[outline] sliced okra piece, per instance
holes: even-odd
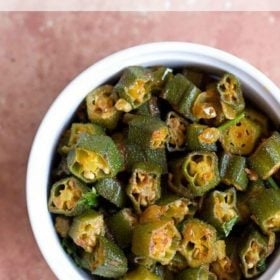
[[[222,77],[217,84],[217,89],[220,95],[220,101],[223,111],[223,112],[227,119],[233,119],[244,110],[245,106],[245,103],[240,83],[238,79],[234,75],[227,73]]]
[[[151,98],[152,81],[151,72],[143,67],[139,66],[132,66],[125,69],[118,83],[114,86],[114,91],[119,97],[114,107],[119,111],[129,112],[133,109],[137,108]]]
[[[128,269],[127,264],[127,259],[125,255],[121,249],[115,244],[113,242],[102,236],[98,236],[97,239],[96,249],[90,253],[85,253],[83,257],[84,268],[88,269],[92,274],[107,278],[117,278],[121,277],[125,275]]]
[[[210,269],[217,277],[217,279],[232,280],[240,280],[241,278],[241,273],[239,268],[238,263],[237,263],[227,256],[222,259],[216,260],[217,261],[211,263],[210,265]]]
[[[59,147],[59,151],[64,154],[67,154],[70,150],[74,148],[78,141],[78,140],[82,133],[86,133],[90,135],[105,135],[103,128],[98,125],[89,123],[73,123],[68,134],[67,141],[65,138],[63,142],[62,141]]]
[[[111,138],[107,136],[99,135],[94,135],[82,134],[76,145],[76,147],[69,152],[67,159],[68,167],[72,173],[83,181],[87,183],[91,183],[103,178],[108,177],[113,177],[122,169],[123,165],[123,159],[120,154],[115,144]]]
[[[182,158],[170,162],[169,167],[168,182],[168,186],[170,190],[176,194],[189,198],[194,196],[193,195],[189,187],[189,184],[185,177],[185,176],[183,172],[183,168],[184,158]]]
[[[160,93],[163,89],[168,80],[170,80],[173,76],[172,72],[173,70],[169,68],[162,66],[157,66],[149,69],[151,73],[151,89],[153,94],[157,94]]]
[[[63,179],[62,179],[52,185],[49,198],[48,204],[49,212],[57,214],[62,214],[68,216],[74,216],[79,215],[86,210],[93,206],[96,206],[97,202],[96,200],[97,196],[95,190],[96,189],[91,189],[74,177],[68,177]],[[87,198],[91,200],[89,202]]]
[[[220,139],[224,150],[232,154],[243,155],[247,155],[251,153],[254,149],[260,137],[261,133],[260,126],[244,116],[245,115],[241,114],[234,120],[234,125],[230,121],[219,128],[222,131]],[[237,123],[235,120],[241,119]]]
[[[140,265],[135,269],[131,271],[128,272],[125,276],[120,279],[122,280],[161,280],[161,278],[154,273],[149,270],[145,267]]]
[[[118,207],[121,208],[123,207],[126,201],[126,196],[124,188],[117,179],[111,178],[105,178],[100,180],[96,183],[95,188],[98,194],[112,203]]]
[[[229,190],[221,191],[215,190],[210,193],[204,201],[204,206],[202,212],[202,216],[205,220],[216,228],[218,232],[224,236],[228,236],[234,226],[239,218],[238,213],[236,206],[236,192],[234,188],[227,189]]]
[[[111,232],[116,242],[121,248],[125,248],[129,246],[131,243],[133,230],[137,223],[137,216],[133,213],[131,209],[127,208],[124,208],[112,216],[108,218],[108,225]]]
[[[86,104],[88,117],[91,122],[98,124],[105,128],[110,129],[114,129],[117,125],[120,118],[121,114],[115,107],[117,100],[117,95],[113,90],[113,86],[109,85],[105,85],[95,89],[88,94],[86,98]]]
[[[266,268],[266,259],[271,252],[270,243],[270,237],[262,234],[254,227],[250,227],[247,231],[242,237],[238,252],[239,258],[241,263],[241,267],[243,274],[246,278],[251,278],[256,276],[263,272]]]
[[[157,204],[155,204],[150,206],[144,210],[140,217],[140,223],[145,223],[155,221],[164,217],[169,219],[172,218],[175,222],[175,224],[177,224],[182,221],[183,221],[186,216],[188,215],[192,215],[193,208],[195,205],[195,203],[189,199],[176,196],[173,196],[172,200],[164,201],[159,201],[157,206]]]
[[[202,267],[194,268],[188,268],[180,272],[176,277],[177,280],[217,280],[217,279],[216,275],[211,272],[208,271],[205,267],[201,266]]]
[[[187,155],[184,160],[182,168],[183,168],[183,174],[188,183],[188,187],[191,191],[193,195],[198,196],[202,196],[206,192],[214,188],[219,184],[220,180],[219,172],[218,167],[218,159],[215,153],[211,152],[194,152]]]
[[[185,68],[182,70],[182,74],[189,80],[199,88],[203,88],[205,85],[206,76],[205,73],[198,69],[192,68]]]
[[[139,107],[137,108],[136,113],[137,115],[141,115],[153,117],[160,117],[160,110],[158,104],[158,98],[153,96],[153,97]]]
[[[161,95],[162,98],[169,102],[173,109],[181,114],[185,117],[195,122],[197,119],[193,114],[192,110],[193,104],[201,91],[194,84],[181,74],[176,74],[173,78],[168,81]]]
[[[269,134],[269,121],[267,116],[256,110],[251,107],[246,107],[245,112],[245,117],[256,123],[260,126],[262,136],[267,137]]]
[[[214,135],[208,135],[213,132],[209,131],[209,130],[210,128],[208,126],[196,123],[192,123],[187,126],[186,133],[186,145],[188,150],[191,151],[217,151],[217,146],[215,142],[217,141],[216,132],[215,128],[214,130]],[[214,141],[210,140],[206,140],[206,138],[209,139],[215,137]],[[205,134],[206,130],[208,131],[207,135]]]
[[[154,273],[158,276],[160,280],[173,280],[175,279],[174,276],[173,272],[170,271],[167,266],[160,265],[156,265],[154,269],[153,270]]]
[[[160,198],[161,194],[160,180],[162,171],[159,165],[147,162],[142,162],[135,164],[132,170],[132,174],[126,191],[128,196],[131,200],[134,207],[139,214],[142,210],[142,209],[154,203]]]
[[[220,171],[221,181],[225,184],[229,186],[234,186],[237,190],[242,191],[246,190],[248,183],[248,177],[246,171],[246,161],[245,157],[240,156],[236,155],[232,155],[228,153],[223,153],[220,159]]]
[[[177,273],[180,271],[181,271],[187,267],[188,267],[188,264],[184,256],[178,252],[176,252],[175,256],[173,258],[169,264],[168,263],[168,268],[169,270],[174,272]]]
[[[139,115],[132,119],[129,123],[128,139],[129,143],[135,144],[152,149],[164,148],[165,142],[167,141],[168,133],[168,129],[165,123],[160,120],[161,119],[145,116],[141,116]]]
[[[256,195],[249,200],[249,208],[251,212],[252,216],[254,220],[260,227],[264,232],[276,231],[280,231],[280,189],[274,189],[270,188],[270,189],[263,188],[263,189],[259,191]]]
[[[55,217],[55,227],[56,231],[62,238],[66,238],[70,229],[70,219],[68,217],[62,216],[59,216]]]
[[[180,116],[176,113],[172,111],[171,111],[167,114],[166,123],[166,124],[168,128],[168,136],[166,145],[169,152],[182,151],[186,150],[186,131],[188,126],[188,122],[182,117]]]
[[[97,241],[97,236],[104,236],[105,232],[105,226],[104,222],[103,215],[93,210],[88,210],[88,211],[79,216],[75,217],[69,231],[69,235],[73,240],[75,244],[83,248],[87,252],[91,252],[95,249]]]
[[[216,241],[217,237],[216,229],[212,226],[200,220],[196,219],[189,219],[184,222],[183,227],[181,232],[182,234],[182,240],[179,251],[186,258],[187,264],[191,267],[198,267],[205,264],[208,264],[216,260],[217,256],[216,245]]]
[[[125,159],[125,165],[127,170],[131,170],[134,165],[140,162],[150,162],[157,165],[161,166],[163,174],[167,174],[167,164],[166,153],[165,148],[157,149],[152,149],[134,144],[129,144],[129,143],[124,147],[126,148]]]
[[[136,226],[133,232],[132,245],[132,251],[135,255],[151,259],[160,263],[164,265],[168,264],[174,256],[178,247],[180,240],[180,234],[174,224],[174,220],[169,219],[160,220],[154,221],[150,223],[140,224]]]
[[[275,131],[272,135],[260,144],[255,151],[249,158],[249,164],[252,169],[256,171],[259,176],[263,179],[266,179],[273,175],[280,167],[280,133]]]

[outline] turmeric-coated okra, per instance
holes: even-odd
[[[136,226],[133,232],[132,245],[131,251],[137,256],[148,258],[158,262],[164,265],[168,264],[172,259],[177,251],[180,240],[181,239],[180,234],[174,224],[174,221],[171,219],[163,219],[148,223],[140,224]]]
[[[137,217],[130,208],[124,208],[122,209],[112,216],[108,218],[108,224],[110,231],[112,234],[116,242],[121,248],[125,248],[129,246],[131,243],[133,230],[137,223]]]
[[[256,171],[260,178],[265,179],[266,179],[274,174],[280,167],[280,136],[279,132],[275,131],[270,137],[265,140],[259,145],[255,151],[249,158],[249,164],[252,169]]]
[[[239,248],[238,253],[241,264],[241,268],[243,273],[246,278],[250,278],[254,277],[258,275],[266,269],[266,259],[271,253],[274,248],[275,242],[275,236],[273,233],[267,236],[262,234],[257,229],[253,227],[249,227],[240,240]]]
[[[68,177],[58,181],[52,185],[49,198],[48,204],[49,212],[57,214],[62,214],[68,216],[75,216],[80,214],[93,206],[97,206],[97,197],[95,189],[91,189],[74,177]]]
[[[117,125],[120,118],[121,114],[115,107],[117,100],[117,95],[113,90],[113,86],[109,85],[104,85],[92,91],[87,95],[86,100],[87,112],[89,120],[94,123],[100,125],[105,128],[110,129],[114,129]]]
[[[183,176],[188,183],[188,187],[194,196],[201,196],[211,189],[215,188],[219,184],[220,180],[219,172],[218,167],[218,158],[215,153],[211,152],[192,152],[187,155],[184,159],[182,167]]]
[[[218,81],[217,85],[217,89],[220,95],[220,101],[223,111],[223,112],[227,119],[233,119],[244,110],[245,106],[245,103],[240,83],[238,79],[234,75],[227,73]]]
[[[217,259],[217,254],[220,252],[217,252],[217,233],[215,228],[209,224],[197,219],[189,219],[184,222],[181,233],[182,233],[182,240],[179,248],[179,252],[184,256],[187,262],[190,267],[198,267],[202,265],[211,263]]]
[[[147,69],[143,67],[139,66],[132,66],[125,69],[119,81],[114,88],[114,92],[117,94],[119,98],[115,104],[115,108],[120,111],[129,112],[133,109],[137,108],[151,98],[152,83],[152,79],[151,72]]]
[[[172,218],[175,222],[177,224],[182,221],[183,221],[186,216],[192,216],[197,203],[187,198],[183,198],[178,196],[170,196],[172,197],[166,200],[160,200],[155,204],[150,206],[143,211],[140,216],[140,223],[145,223],[155,221],[164,217],[165,218]]]
[[[186,133],[188,126],[188,122],[182,117],[173,111],[170,111],[167,115],[166,120],[166,124],[168,128],[168,136],[167,140],[166,145],[168,152],[184,151],[186,148],[186,142],[187,136],[186,138]]]
[[[238,212],[236,206],[236,192],[234,188],[231,188],[224,191],[220,191],[216,190],[212,191],[206,198],[204,202],[204,206],[202,212],[202,216],[205,220],[216,228],[218,232],[224,236],[228,236],[238,219]]]
[[[96,249],[92,252],[84,254],[83,259],[83,266],[91,272],[91,274],[96,275],[107,278],[118,278],[122,276],[127,272],[128,268],[127,263],[127,259],[125,255],[121,249],[114,243],[108,239],[103,236],[98,236],[96,242]]]
[[[105,225],[104,220],[102,214],[93,210],[88,210],[88,211],[79,216],[75,217],[69,231],[69,236],[74,240],[75,244],[83,248],[87,252],[94,252],[97,240],[97,236],[105,236]]]
[[[108,177],[113,177],[122,169],[123,165],[123,159],[120,154],[115,144],[111,138],[107,136],[99,135],[94,135],[82,134],[77,143],[74,149],[69,152],[67,159],[68,167],[71,173],[83,181],[87,183],[91,183],[103,178]]]
[[[132,170],[132,172],[126,192],[128,196],[131,200],[135,210],[139,213],[146,207],[155,203],[159,199],[161,195],[160,178],[162,171],[160,166],[156,164],[152,163],[144,162],[140,162],[135,164]]]

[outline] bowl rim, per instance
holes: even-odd
[[[208,61],[213,67],[218,65],[222,69],[226,69],[236,75],[243,75],[249,85],[254,85],[251,89],[259,93],[267,91],[267,95],[260,94],[263,101],[269,104],[269,108],[273,117],[280,123],[280,92],[278,88],[272,81],[256,68],[243,60],[222,50],[199,44],[182,42],[167,41],[139,45],[122,50],[110,55],[95,63],[76,76],[61,92],[49,108],[42,121],[37,131],[32,144],[28,161],[26,179],[26,195],[28,215],[34,237],[41,252],[44,258],[55,275],[60,279],[77,280],[88,279],[87,274],[79,269],[65,252],[59,242],[53,226],[51,218],[47,208],[47,183],[49,176],[49,168],[55,145],[58,139],[60,133],[79,104],[89,91],[107,80],[118,73],[124,68],[130,65],[157,65],[160,60],[165,61],[165,64],[171,64],[177,61],[182,64],[203,62],[203,66]],[[280,264],[280,257],[273,261],[273,262],[262,276],[258,278],[259,280],[276,279],[280,277],[280,271],[276,272]],[[48,137],[53,133],[54,138]],[[56,120],[62,118],[61,123]],[[96,79],[91,79],[93,75]],[[41,185],[42,189],[36,185]],[[56,130],[52,131],[55,126]],[[65,117],[65,113],[69,114]]]

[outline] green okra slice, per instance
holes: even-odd
[[[68,153],[67,160],[68,167],[72,174],[76,176],[83,181],[87,183],[91,183],[106,177],[113,177],[122,169],[123,165],[123,159],[120,154],[115,144],[111,138],[107,136],[99,135],[94,135],[82,134],[75,147]]]
[[[185,157],[182,168],[183,170],[183,174],[185,178],[188,183],[188,187],[193,195],[198,196],[202,196],[206,192],[214,188],[219,184],[220,180],[219,172],[218,167],[218,159],[215,153],[211,152],[204,152],[194,152],[190,153]]]
[[[121,208],[125,205],[126,199],[126,194],[124,188],[117,179],[111,178],[105,178],[100,180],[96,183],[95,188],[98,194],[112,203],[118,207]]]
[[[139,214],[142,210],[142,209],[154,203],[160,198],[161,194],[160,180],[162,171],[160,166],[156,164],[147,162],[141,162],[134,165],[132,172],[126,192],[128,196],[131,200],[134,207]]]
[[[127,170],[131,170],[135,164],[139,163],[140,162],[151,162],[151,163],[159,165],[162,169],[163,174],[167,174],[167,164],[166,153],[165,148],[157,149],[152,149],[134,144],[127,143],[126,145],[125,143],[125,165]]]
[[[166,123],[166,124],[168,128],[168,136],[166,144],[167,150],[170,152],[180,151],[184,151],[186,148],[186,131],[188,126],[188,122],[182,117],[173,111],[171,111],[167,114]]]
[[[120,279],[122,280],[161,280],[161,278],[154,273],[149,270],[145,267],[140,265],[135,269],[131,271],[128,272],[125,276]]]
[[[223,148],[226,152],[233,154],[240,155],[247,155],[251,153],[254,149],[261,135],[261,130],[260,126],[249,119],[245,117],[244,118],[242,113],[240,116],[242,117],[238,122],[234,122],[234,124],[227,127],[221,127],[222,132],[220,140]]]
[[[246,171],[245,172],[246,166],[246,158],[238,155],[234,155],[227,153],[223,153],[220,159],[219,165],[221,180],[223,183],[229,186],[234,186],[237,190],[242,191],[246,190],[246,189],[248,185],[248,177]]]
[[[156,204],[150,206],[143,211],[140,216],[140,223],[145,223],[155,221],[159,219],[164,218],[172,219],[175,221],[175,225],[184,220],[184,219],[187,215],[191,216],[193,215],[193,211],[196,206],[196,203],[190,199],[177,196],[172,196],[170,200],[160,200],[158,201],[158,205]]]
[[[182,230],[182,241],[180,246],[179,251],[186,259],[187,263],[190,267],[198,267],[205,264],[208,264],[216,260],[217,256],[216,246],[216,242],[217,236],[216,229],[212,226],[200,220],[196,219],[189,219],[184,222]]]
[[[125,255],[121,249],[114,243],[106,238],[102,236],[98,236],[97,239],[96,249],[90,253],[85,253],[83,257],[84,268],[88,269],[92,274],[107,278],[117,278],[121,277],[126,274],[128,269],[127,264],[127,259]]]
[[[251,278],[256,276],[263,272],[266,268],[266,259],[272,251],[274,247],[274,241],[271,241],[271,236],[266,236],[262,234],[255,228],[251,227],[242,237],[241,242],[239,245],[238,254],[240,261],[242,271],[243,275],[247,278]],[[276,240],[273,236],[272,239]]]
[[[161,220],[158,220],[150,223],[140,224],[136,226],[133,232],[132,245],[132,252],[137,256],[151,259],[160,263],[164,265],[168,264],[174,256],[178,247],[180,240],[180,234],[174,224],[174,221],[171,219],[165,219]]]
[[[205,85],[205,81],[207,78],[205,73],[199,69],[191,68],[185,68],[182,70],[182,74],[189,80],[199,88],[203,88]]]
[[[227,73],[222,77],[217,84],[217,89],[220,95],[220,101],[223,111],[223,112],[227,119],[233,119],[244,110],[245,106],[245,103],[240,83],[238,79],[234,75]]]
[[[103,215],[93,210],[88,210],[88,211],[79,216],[75,217],[69,231],[69,236],[71,237],[75,244],[83,248],[85,251],[90,253],[94,251],[96,246],[97,240],[97,236],[104,236],[105,232],[105,226],[104,222]]]
[[[186,146],[189,151],[213,151],[213,152],[217,151],[217,148],[216,141],[206,141],[204,136],[203,140],[201,137],[203,132],[205,136],[205,133],[205,132],[207,128],[209,132],[209,128],[208,126],[196,123],[192,123],[187,126],[186,133]],[[211,135],[207,135],[208,139],[214,137]],[[213,136],[216,138],[216,135]]]
[[[94,189],[92,190],[80,181],[74,177],[68,177],[58,181],[52,185],[49,198],[48,204],[48,208],[51,213],[58,214],[62,214],[68,216],[74,216],[79,215],[83,212],[91,207],[96,205],[96,193]],[[90,196],[93,203],[89,203],[85,198]]]
[[[157,149],[164,148],[165,142],[167,141],[168,133],[168,129],[165,123],[160,120],[161,119],[145,116],[139,116],[134,117],[129,123],[128,139],[129,143],[135,144],[152,149]]]
[[[193,121],[198,119],[193,115],[192,111],[192,107],[194,102],[201,91],[194,84],[181,74],[176,74],[173,78],[168,81],[161,95],[162,98],[169,102],[173,109],[181,114],[185,117]]]
[[[176,253],[171,261],[167,266],[170,271],[177,273],[181,271],[187,267],[188,267],[188,264],[184,256],[178,252],[176,252]]]
[[[98,125],[89,123],[73,123],[71,126],[70,130],[67,130],[64,134],[58,148],[59,153],[63,154],[67,154],[70,150],[74,148],[77,143],[78,140],[82,133],[86,133],[90,135],[105,135],[103,128]]]
[[[234,226],[239,218],[238,213],[236,206],[236,192],[234,188],[231,188],[224,191],[215,190],[210,193],[204,201],[203,205],[204,205],[202,212],[202,216],[205,220],[216,228],[218,232],[224,236],[228,236]]]
[[[158,276],[160,280],[173,280],[175,279],[174,276],[173,272],[169,270],[167,266],[160,265],[156,265],[154,269],[153,270],[154,273]]]
[[[275,189],[269,188],[271,189],[262,188],[256,195],[249,200],[249,208],[251,212],[252,217],[254,220],[260,227],[264,232],[276,231],[280,231],[280,189]]]
[[[249,158],[249,164],[252,169],[256,171],[259,176],[263,179],[266,179],[273,175],[280,167],[280,136],[279,132],[274,131],[272,135],[260,144],[255,151]]]
[[[156,95],[162,91],[164,87],[168,80],[169,80],[173,77],[173,73],[172,75],[173,70],[169,68],[162,66],[157,66],[149,69],[149,70],[151,73],[151,85],[152,93]]]
[[[109,85],[105,85],[95,89],[88,94],[86,98],[86,103],[88,119],[92,122],[101,126],[108,129],[114,129],[117,125],[120,118],[121,114],[115,107],[116,102],[118,98],[116,94],[113,90],[113,86]]]
[[[245,112],[245,117],[256,123],[260,126],[262,136],[267,137],[269,134],[269,120],[267,116],[256,110],[251,107],[246,107]]]
[[[158,103],[158,98],[154,96],[153,95],[150,99],[139,107],[137,108],[136,113],[137,115],[141,115],[153,117],[160,117],[160,111]]]
[[[183,168],[184,158],[182,158],[170,162],[169,165],[168,182],[168,186],[171,191],[178,195],[180,195],[188,198],[193,197],[193,192],[192,194],[190,187],[189,189],[189,184],[183,172]]]
[[[125,69],[118,83],[114,86],[114,91],[119,97],[115,105],[116,109],[119,111],[129,112],[133,109],[137,108],[151,98],[152,83],[152,79],[151,72],[147,69],[143,67],[139,66],[132,66]]]
[[[215,280],[217,279],[216,275],[210,272],[204,267],[202,266],[203,267],[193,268],[188,268],[180,272],[176,277],[177,280]]]
[[[116,242],[121,248],[125,248],[129,246],[131,243],[133,230],[137,223],[137,216],[133,213],[131,209],[127,208],[124,208],[112,216],[108,218],[108,225],[111,233],[112,233],[114,238]]]

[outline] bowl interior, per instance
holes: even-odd
[[[48,184],[52,160],[59,137],[69,123],[77,108],[89,91],[108,81],[116,79],[124,68],[131,65],[141,65],[146,66],[163,65],[176,68],[186,66],[197,67],[218,75],[224,72],[230,72],[236,75],[240,80],[246,97],[270,117],[277,126],[280,122],[280,94],[278,89],[273,83],[257,70],[243,61],[233,56],[218,50],[203,46],[184,43],[156,43],[136,47],[122,51],[107,58],[88,68],[66,87],[53,104],[46,115],[35,137],[29,159],[27,175],[27,202],[29,215],[34,235],[43,255],[54,272],[59,279],[77,280],[84,279],[94,279],[77,267],[70,257],[64,252],[53,226],[52,220],[47,208]],[[263,280],[271,279],[280,265],[279,252],[279,248],[271,261],[270,266],[264,274],[257,279]]]

